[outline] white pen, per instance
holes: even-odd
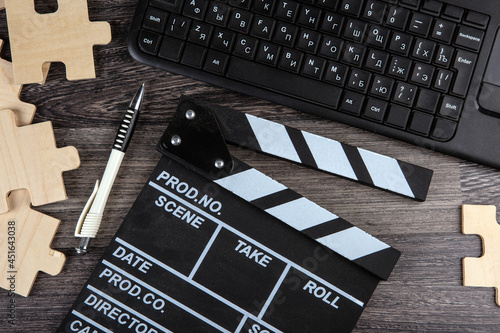
[[[143,83],[132,100],[124,116],[119,128],[100,185],[98,179],[90,197],[81,214],[75,230],[75,237],[81,238],[80,244],[76,249],[79,254],[83,254],[87,253],[90,239],[95,237],[99,229],[104,211],[110,192],[131,139],[141,110],[145,89],[145,83]]]

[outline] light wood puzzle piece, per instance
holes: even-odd
[[[32,121],[36,110],[36,106],[31,104],[20,101],[19,97],[22,89],[22,85],[16,85],[14,81],[12,63],[0,58],[0,109],[10,109],[15,111],[17,123],[19,126],[24,125],[29,125]],[[4,43],[0,38],[0,53]],[[0,0],[0,6],[2,1]]]
[[[12,191],[18,189],[28,189],[31,194],[31,203],[36,206],[67,199],[62,172],[78,168],[80,164],[78,151],[73,147],[57,148],[51,123],[47,122],[20,127],[16,126],[14,114],[11,110],[0,110],[0,214],[6,213],[8,209],[7,195]]]
[[[496,303],[500,307],[500,226],[496,220],[496,206],[463,205],[462,210],[462,232],[465,234],[476,234],[480,236],[482,240],[483,254],[480,258],[463,258],[463,282],[464,286],[484,287],[494,287],[496,291]]]
[[[59,225],[60,221],[51,217],[30,209],[30,194],[25,190],[19,190],[11,193],[9,197],[11,209],[8,213],[0,215],[0,287],[9,290],[26,297],[30,292],[39,270],[54,276],[60,272],[65,262],[65,255],[50,248],[51,243]]]
[[[107,22],[90,22],[88,12],[87,0],[58,0],[58,9],[55,13],[42,14],[36,13],[34,0],[3,0],[6,10],[8,27],[14,71],[15,82],[19,84],[36,83],[44,83],[50,66],[50,62],[63,62],[66,66],[67,80],[91,79],[95,77],[93,46],[108,44],[111,40],[111,28]],[[2,5],[0,1],[0,10]]]

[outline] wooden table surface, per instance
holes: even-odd
[[[494,302],[494,288],[474,288],[462,286],[462,257],[480,257],[482,244],[478,236],[461,234],[461,204],[500,204],[500,178],[497,170],[461,160],[297,111],[147,66],[133,60],[127,50],[127,35],[135,9],[136,0],[88,0],[91,21],[107,20],[112,25],[113,41],[109,45],[95,47],[97,80],[66,81],[64,65],[53,64],[46,85],[26,85],[21,99],[38,107],[34,122],[52,121],[58,146],[75,146],[80,152],[81,168],[64,174],[68,200],[36,208],[62,221],[51,247],[67,255],[67,261],[61,273],[54,277],[40,273],[28,298],[16,297],[16,327],[7,323],[8,292],[0,289],[0,332],[53,332],[60,324],[160,157],[154,148],[175,110],[181,94],[202,94],[206,99],[298,128],[433,169],[434,175],[427,202],[421,203],[246,150],[230,148],[234,155],[398,249],[403,253],[389,280],[380,283],[353,332],[500,332],[500,308]],[[73,249],[77,242],[73,235],[76,222],[97,178],[102,175],[117,128],[128,102],[143,80],[148,80],[148,91],[140,122],[113,189],[104,216],[103,225],[88,255],[78,257]],[[0,39],[8,39],[5,11],[0,13]],[[2,57],[9,59],[8,41]]]

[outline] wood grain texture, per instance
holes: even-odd
[[[134,61],[126,50],[128,30],[134,13],[136,2],[131,0],[89,0],[90,21],[110,21],[114,40],[109,45],[95,47],[96,80],[69,82],[65,79],[64,66],[53,66],[45,85],[27,85],[21,95],[22,100],[38,106],[35,122],[52,121],[59,146],[73,145],[79,149],[82,164],[80,168],[64,175],[69,200],[36,208],[62,221],[52,247],[66,254],[67,260],[62,272],[54,277],[40,273],[29,298],[17,300],[17,327],[8,326],[7,320],[8,293],[0,290],[0,330],[8,332],[53,332],[60,324],[160,157],[154,148],[173,115],[181,94],[202,94],[206,99],[284,124],[430,168],[435,171],[427,201],[421,203],[249,151],[231,147],[231,152],[237,157],[400,250],[402,256],[389,280],[380,284],[355,328],[355,333],[416,332],[499,332],[500,310],[495,303],[493,288],[471,288],[462,286],[462,257],[480,257],[482,247],[479,236],[461,234],[461,203],[500,205],[500,179],[498,171],[307,114],[143,65]],[[116,131],[127,104],[142,80],[148,80],[148,91],[142,115],[109,200],[99,235],[92,244],[92,253],[82,257],[76,256],[73,247],[77,245],[73,232],[80,213],[97,179],[102,175]],[[0,12],[0,38],[7,39],[5,14]]]
[[[9,252],[10,240],[7,232],[1,232],[0,237],[0,287],[10,290],[12,272],[15,271],[15,283],[16,295],[28,296],[39,271],[45,272],[51,275],[57,275],[62,269],[66,258],[62,252],[51,250],[50,245],[61,221],[31,209],[31,199],[28,190],[16,190],[9,195],[10,209],[8,213],[0,215],[0,231],[12,231],[15,236],[15,260],[9,261],[12,257],[8,256]]]
[[[97,44],[102,45],[108,44],[111,40],[111,31],[108,22],[89,22],[87,0],[58,0],[58,6],[57,11],[41,15],[35,9],[35,0],[5,0],[5,9],[7,13],[9,34],[11,38],[11,45],[15,82],[19,84],[36,83],[44,83],[52,61],[60,61],[65,64],[68,80],[90,79],[95,78],[93,46]]]
[[[472,234],[479,235],[482,240],[483,255],[479,258],[475,258],[467,257],[463,259],[463,282],[464,286],[479,287],[495,287],[497,305],[500,307],[500,228],[497,222],[496,217],[496,206],[490,205],[463,205],[462,210],[462,232],[465,234]]]
[[[56,144],[52,126],[50,122],[46,122],[19,127],[16,126],[15,112],[5,109],[0,111],[0,196],[0,214],[8,212],[7,196],[11,191],[19,189],[27,189],[31,194],[31,201],[34,207],[67,199],[62,173],[77,168],[80,164],[79,156],[75,147],[56,148]]]

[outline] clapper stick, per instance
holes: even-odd
[[[367,185],[421,201],[425,201],[434,171],[373,152],[300,130],[251,115],[238,112],[227,108],[218,107],[210,109],[217,119],[223,135],[227,142],[278,157]]]
[[[219,128],[219,109],[210,104],[184,97],[179,104],[178,110],[158,145],[158,151],[180,160],[184,164],[189,163],[201,173],[223,187],[329,248],[338,254],[362,267],[382,279],[387,279],[400,256],[400,252],[318,205],[230,155],[225,142],[226,137]],[[243,136],[235,140],[245,147],[250,146],[252,137]]]
[[[189,97],[183,96],[179,108],[184,112],[190,109],[196,109],[202,112],[209,112],[214,115],[222,138],[225,142],[230,143],[274,156],[377,188],[385,190],[421,201],[425,200],[428,192],[433,174],[432,170],[402,161],[370,151],[313,134],[228,108],[218,106]],[[193,131],[189,136],[196,135]]]

